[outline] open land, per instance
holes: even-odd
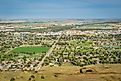
[[[17,81],[34,81],[32,80],[37,81],[68,81],[66,80],[73,81],[121,81],[121,67],[120,69],[121,65],[120,64],[106,65],[96,65],[86,66],[86,69],[92,69],[96,70],[94,72],[80,73],[80,67],[78,66],[74,66],[70,64],[65,64],[59,67],[49,67],[47,66],[43,67],[41,71],[39,71],[36,73],[32,71],[31,72],[27,71],[4,71],[0,73],[0,81],[8,81],[12,78],[16,79],[14,80]]]

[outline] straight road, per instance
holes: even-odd
[[[52,46],[43,58],[38,65],[35,70],[36,71],[40,70],[42,68],[42,64],[43,64],[45,59],[49,56],[50,56],[50,55],[55,47],[56,47],[56,45],[59,41],[63,34],[61,34]]]

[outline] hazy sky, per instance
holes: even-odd
[[[0,18],[121,18],[121,0],[0,0]]]

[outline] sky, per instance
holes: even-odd
[[[82,18],[121,18],[121,0],[0,0],[0,18],[8,18],[6,19],[13,18],[21,18],[19,19],[26,18],[79,18],[77,19]]]

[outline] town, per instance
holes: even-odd
[[[70,23],[73,21],[68,21],[68,23],[61,24],[57,25],[55,22],[51,22],[56,24],[52,24],[48,23],[44,23],[44,25],[38,22],[35,23],[31,22],[20,22],[10,23],[12,22],[6,23],[2,23],[0,24],[1,28],[0,37],[0,69],[3,70],[35,70],[37,66],[38,67],[39,63],[48,52],[51,47],[55,44],[55,47],[53,48],[51,53],[45,58],[43,63],[41,65],[59,66],[63,64],[61,63],[67,62],[71,63],[74,65],[78,66],[82,66],[101,63],[102,64],[106,64],[121,63],[121,46],[120,48],[121,43],[120,39],[121,35],[120,36],[121,31],[120,29],[121,23],[110,23],[90,24],[84,24],[77,22],[79,23]],[[34,28],[34,27],[36,25],[40,27]],[[56,40],[59,40],[55,43],[55,42]],[[85,30],[84,26],[85,27],[87,28]],[[33,23],[32,24],[32,25],[29,24]],[[60,38],[58,37],[61,36]]]
[[[66,64],[71,64],[71,66],[75,66],[82,68],[86,66],[104,64],[102,65],[111,64],[121,64],[121,22],[104,22],[98,21],[91,23],[93,22],[89,22],[82,20],[64,20],[62,21],[49,21],[45,22],[21,21],[8,21],[0,22],[0,70],[1,72],[8,71],[35,71],[36,73],[40,71],[45,67],[60,67]],[[92,69],[88,71],[93,71]]]

